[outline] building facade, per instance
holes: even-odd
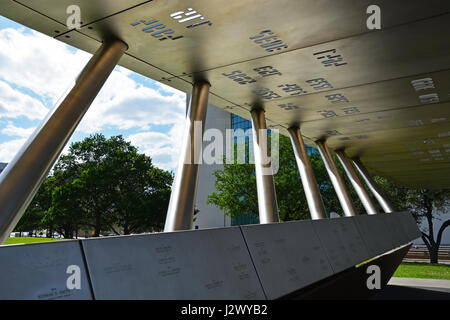
[[[193,225],[194,229],[200,229],[231,226],[231,221],[230,217],[226,216],[220,208],[207,203],[208,195],[212,193],[215,189],[215,184],[214,171],[223,169],[225,167],[220,164],[201,164],[199,170],[198,182],[195,207],[198,213],[195,215]],[[209,129],[219,129],[225,137],[226,129],[231,129],[230,113],[223,110],[212,105],[209,105],[205,124],[205,131]],[[204,141],[203,144],[203,151],[209,143]]]
[[[199,171],[199,178],[196,201],[196,208],[198,212],[195,217],[193,225],[195,229],[241,225],[254,224],[259,223],[258,213],[245,213],[233,219],[224,215],[223,211],[207,202],[208,195],[215,191],[215,183],[214,170],[223,170],[223,165],[209,165],[201,164]],[[227,129],[237,130],[241,129],[245,132],[249,130],[250,134],[245,136],[245,143],[248,144],[251,138],[251,130],[252,126],[251,121],[230,113],[209,104],[205,126],[205,131],[211,128],[219,129],[225,138]],[[307,146],[307,150],[308,154],[317,153],[317,149]],[[203,150],[211,142],[203,142]],[[246,154],[246,162],[248,162],[248,151]],[[234,137],[234,143],[237,143],[237,137]],[[226,152],[224,146],[224,154]]]

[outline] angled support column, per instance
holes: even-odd
[[[365,189],[363,184],[352,164],[352,162],[347,156],[343,150],[337,150],[336,154],[340,161],[347,175],[350,180],[362,203],[368,215],[369,214],[378,214],[377,210],[368,193]]]
[[[127,48],[126,44],[118,40],[112,40],[104,43],[90,60],[77,79],[72,89],[62,101],[47,116],[0,176],[0,244],[3,244],[17,223],[64,147],[106,80]]]
[[[324,141],[316,141],[318,148],[320,154],[323,160],[331,181],[337,194],[339,200],[344,212],[345,216],[356,216],[357,214],[350,197],[349,193],[333,159],[328,147]]]
[[[312,168],[301,134],[300,127],[289,127],[288,131],[290,135],[291,141],[302,182],[311,216],[312,220],[328,218],[326,212]]]
[[[385,212],[386,213],[390,213],[395,211],[394,208],[390,202],[385,196],[377,184],[373,179],[359,158],[353,159],[353,161],[355,166],[373,194],[376,198]]]
[[[204,81],[199,81],[194,84],[192,94],[186,117],[185,128],[180,153],[180,157],[172,189],[164,230],[164,232],[168,232],[180,230],[188,230],[192,228],[192,223],[194,212],[198,179],[199,164],[201,163],[202,151],[202,140],[207,111],[208,99],[210,84]]]
[[[278,208],[272,169],[271,161],[268,150],[268,138],[265,117],[263,109],[258,108],[251,111],[252,121],[252,133],[254,156],[258,200],[259,218],[261,224],[279,222]]]

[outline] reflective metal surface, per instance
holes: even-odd
[[[81,14],[81,26],[85,26],[109,16],[117,14],[123,11],[134,7],[138,8],[140,5],[151,2],[153,0],[110,0],[106,1],[78,0],[59,0],[56,6],[54,0],[41,0],[37,1],[33,0],[15,0],[15,2],[23,5],[32,10],[43,13],[47,16],[65,25],[69,15],[65,9],[72,5],[76,5],[80,8]]]
[[[101,1],[79,0],[72,3],[68,0],[47,1],[17,0],[38,11],[46,13],[52,19],[65,23],[67,16],[65,9],[69,3],[79,5],[82,12],[86,12],[88,26],[84,22],[81,32],[97,39],[102,39],[107,32],[114,32],[118,36],[126,37],[133,54],[153,63],[163,69],[176,75],[182,75],[211,69],[240,62],[287,52],[331,41],[369,33],[366,24],[366,8],[373,3],[369,0],[353,0],[343,5],[333,1],[315,2],[302,2],[290,0],[263,0],[244,2],[237,0],[228,0],[226,6],[221,3],[208,0],[191,0],[153,1],[137,6],[132,6],[145,1],[123,1],[115,0]],[[383,28],[389,28],[431,17],[450,11],[450,5],[435,0],[429,1],[425,7],[422,1],[394,2],[387,0],[381,0],[376,3],[384,9]],[[174,32],[162,34],[171,37],[166,40],[160,40],[159,34],[152,36],[155,31],[140,32],[146,25],[130,25],[142,19],[147,22],[155,19]],[[109,16],[113,12],[128,6],[128,10]],[[147,50],[148,45],[157,46],[158,50]],[[262,34],[267,36],[259,37],[261,32],[266,30],[271,31]],[[104,18],[93,23],[100,15]],[[166,59],[175,55],[178,59]],[[156,32],[165,30],[156,28]],[[232,40],[233,47],[229,47]],[[264,39],[269,36],[273,38]]]
[[[366,183],[366,184],[370,189],[373,195],[374,195],[385,212],[385,213],[389,213],[394,212],[394,209],[389,201],[383,193],[377,184],[373,179],[370,174],[364,166],[359,158],[357,158],[352,160],[356,168]]]
[[[91,294],[87,273],[84,265],[82,252],[78,241],[57,241],[53,242],[36,244],[0,246],[0,300],[90,300],[93,298]],[[77,283],[71,279],[75,276],[79,276],[79,289],[67,286],[67,281],[72,285]],[[69,266],[74,266],[79,267],[79,273],[72,268]]]
[[[188,110],[187,111],[183,139],[181,146],[179,162],[174,181],[164,229],[165,232],[180,230],[188,230],[192,228],[192,223],[197,189],[199,165],[202,160],[202,144],[203,134],[207,111],[209,90],[210,84],[206,82],[200,81],[195,83],[193,89]]]
[[[68,29],[65,22],[59,22],[50,18],[46,16],[44,12],[40,12],[32,10],[14,0],[2,0],[0,3],[0,14],[5,17],[17,22],[28,27],[39,31],[52,37],[57,35],[68,31]],[[65,7],[64,9],[59,9],[65,12]]]
[[[377,210],[373,202],[365,188],[355,169],[352,164],[351,160],[347,156],[343,150],[336,150],[336,154],[344,169],[351,183],[358,195],[368,215],[369,214],[378,214]]]
[[[333,158],[328,148],[327,144],[323,141],[317,141],[316,143],[320,154],[323,160],[329,176],[344,212],[345,216],[353,216],[358,215],[354,207],[351,199],[342,177],[341,176],[333,160]]]
[[[275,299],[290,293],[332,275],[333,271],[327,258],[326,253],[320,241],[315,232],[311,221],[302,221],[298,222],[290,222],[275,224],[241,226],[242,231],[258,275],[268,299]]]
[[[256,181],[257,187],[259,217],[260,224],[270,223],[279,221],[277,200],[273,176],[272,166],[269,152],[268,141],[268,136],[265,118],[263,109],[258,108],[251,111],[252,121],[252,133]]]
[[[369,17],[365,9],[374,2],[369,0],[325,1],[268,0],[250,1],[230,0],[225,4],[220,1],[201,0],[146,1],[140,0],[2,0],[0,4],[0,14],[71,45],[93,53],[96,49],[94,42],[99,43],[113,35],[126,42],[130,48],[119,64],[188,93],[195,79],[204,79],[211,83],[211,103],[247,119],[251,118],[249,113],[255,104],[265,109],[268,128],[278,128],[282,134],[289,135],[287,129],[293,125],[301,126],[304,142],[314,146],[316,140],[325,139],[331,150],[345,149],[350,158],[359,156],[369,171],[386,177],[399,184],[411,187],[432,188],[450,187],[450,179],[442,178],[450,175],[449,128],[450,43],[446,40],[450,30],[450,2],[438,0],[380,0],[375,3],[381,8],[381,30],[368,30],[366,21]],[[80,30],[66,30],[67,5],[80,5],[83,23]],[[434,140],[435,147],[440,149],[441,156],[432,157],[422,148],[424,140]],[[422,150],[409,151],[420,146]]]
[[[187,299],[191,300],[204,299],[230,299],[243,300],[266,299],[261,287],[240,229],[236,227],[223,229],[214,229],[132,236],[117,237],[86,240],[82,241],[95,298],[99,300],[122,299]]]
[[[291,141],[297,164],[308,204],[309,211],[312,219],[323,219],[327,218],[326,212],[314,174],[301,134],[300,127],[290,127],[288,130],[290,135]]]
[[[111,72],[122,55],[127,48],[126,44],[118,40],[112,40],[102,45],[91,59],[78,77],[73,87],[57,106],[51,111],[0,175],[0,243],[3,244],[10,234],[59,155]]]
[[[313,87],[307,85],[310,89],[307,93],[293,96],[283,94],[283,90],[277,91],[282,98],[265,101],[266,110],[269,116],[290,123],[293,119],[298,120],[303,124],[310,121],[334,121],[341,118],[352,117],[356,120],[370,118],[364,121],[363,125],[373,125],[377,120],[392,121],[389,115],[391,111],[399,110],[402,117],[395,121],[404,120],[414,120],[414,118],[408,119],[401,109],[406,108],[414,108],[420,106],[430,106],[434,104],[422,104],[419,98],[421,93],[417,94],[412,84],[419,79],[431,79],[435,85],[435,92],[439,97],[440,103],[448,102],[450,98],[447,93],[446,86],[449,81],[450,74],[449,70],[420,74],[412,76],[342,88],[327,88],[315,91]],[[381,120],[371,115],[377,111],[379,116],[385,115]],[[331,99],[335,95],[346,97],[341,100]],[[359,126],[359,122],[353,120],[353,126]],[[298,108],[282,107],[289,104]],[[426,113],[421,112],[417,114],[425,117]]]

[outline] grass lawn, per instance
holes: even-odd
[[[437,279],[450,280],[450,265],[437,264],[421,263],[413,263],[405,262],[400,265],[396,271],[393,276],[395,277],[410,278]]]
[[[5,243],[5,245],[16,244],[35,243],[43,242],[54,241],[67,240],[65,239],[43,238],[37,237],[36,237],[9,237]]]

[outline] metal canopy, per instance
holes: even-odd
[[[292,125],[300,125],[306,144],[314,145],[316,140],[325,138],[330,149],[344,148],[349,157],[359,156],[369,170],[405,186],[431,188],[450,187],[450,42],[446,39],[450,31],[450,2],[437,0],[372,1],[368,0],[327,1],[272,0],[244,1],[179,0],[165,1],[113,0],[1,0],[0,14],[78,48],[93,53],[98,49],[100,42],[114,34],[129,45],[129,49],[118,64],[189,94],[194,79],[205,79],[211,83],[210,103],[248,119],[253,105],[258,104],[265,108],[267,125],[288,136],[287,128]],[[78,30],[66,30],[67,7],[74,4],[81,8],[83,26]],[[382,30],[368,30],[366,8],[374,3],[381,8]]]

